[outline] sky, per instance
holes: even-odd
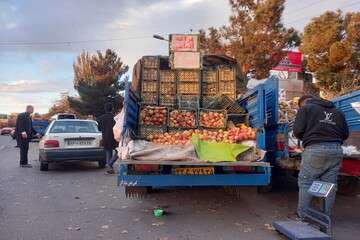
[[[34,104],[36,112],[46,113],[49,107],[65,92],[75,94],[73,87],[73,70],[72,66],[78,55],[83,51],[88,51],[92,53],[110,48],[116,51],[121,58],[131,69],[134,63],[144,55],[166,55],[168,51],[168,43],[151,38],[154,33],[166,36],[170,33],[190,33],[213,26],[218,27],[228,23],[230,12],[228,0],[88,0],[0,0],[0,113],[7,113],[24,111],[26,104]],[[360,11],[360,0],[287,0],[283,17],[283,23],[288,27],[293,27],[301,32],[312,17],[317,16],[327,10]]]

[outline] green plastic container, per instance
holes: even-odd
[[[164,210],[162,209],[155,209],[153,212],[154,216],[157,217],[162,217],[164,213]]]

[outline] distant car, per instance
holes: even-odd
[[[6,127],[4,129],[3,127],[0,131],[0,135],[9,135],[13,129],[14,128]]]
[[[17,138],[16,137],[16,130],[14,129],[13,128],[11,132],[10,131],[10,135],[12,138],[13,139]]]
[[[43,120],[33,120],[32,123],[33,128],[38,135],[39,133],[42,137],[44,135],[47,128],[49,124],[49,121]],[[32,140],[37,141],[38,141],[38,138],[35,138]]]
[[[102,135],[98,128],[97,122],[91,120],[65,119],[63,120],[55,120],[51,122],[39,144],[39,151],[40,171],[47,171],[50,163],[58,163],[58,162],[83,160],[88,161],[98,161],[99,167],[104,168],[106,164],[105,152],[102,146]]]
[[[71,113],[61,113],[57,114],[53,116],[52,116],[50,120],[52,121],[54,120],[69,119],[77,119],[77,116],[75,114]]]

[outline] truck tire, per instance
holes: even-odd
[[[99,168],[105,168],[106,166],[106,160],[105,159],[103,160],[99,160],[98,162]]]
[[[48,163],[40,162],[40,171],[48,171],[49,164]]]

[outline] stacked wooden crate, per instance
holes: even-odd
[[[235,68],[231,67],[223,66],[218,68],[219,86],[219,91],[220,93],[229,97],[234,100],[236,99],[236,75]]]
[[[206,107],[207,106],[213,101],[217,94],[219,94],[219,90],[218,73],[216,68],[208,68],[202,70],[202,81],[201,86],[202,84],[201,93],[202,98],[201,96],[202,107]]]
[[[177,73],[177,88],[178,102],[178,106],[181,108],[195,108],[195,109],[199,108],[199,102],[201,91],[200,87],[201,85],[201,78],[200,71],[198,70],[178,70]]]
[[[142,104],[151,105],[158,105],[159,103],[159,65],[160,65],[158,56],[144,56],[141,61],[142,61],[141,78],[142,79],[141,84],[141,102]]]
[[[177,91],[176,76],[176,72],[173,70],[160,70],[160,94],[159,99],[161,107],[162,106],[169,106],[173,107],[177,105]]]

